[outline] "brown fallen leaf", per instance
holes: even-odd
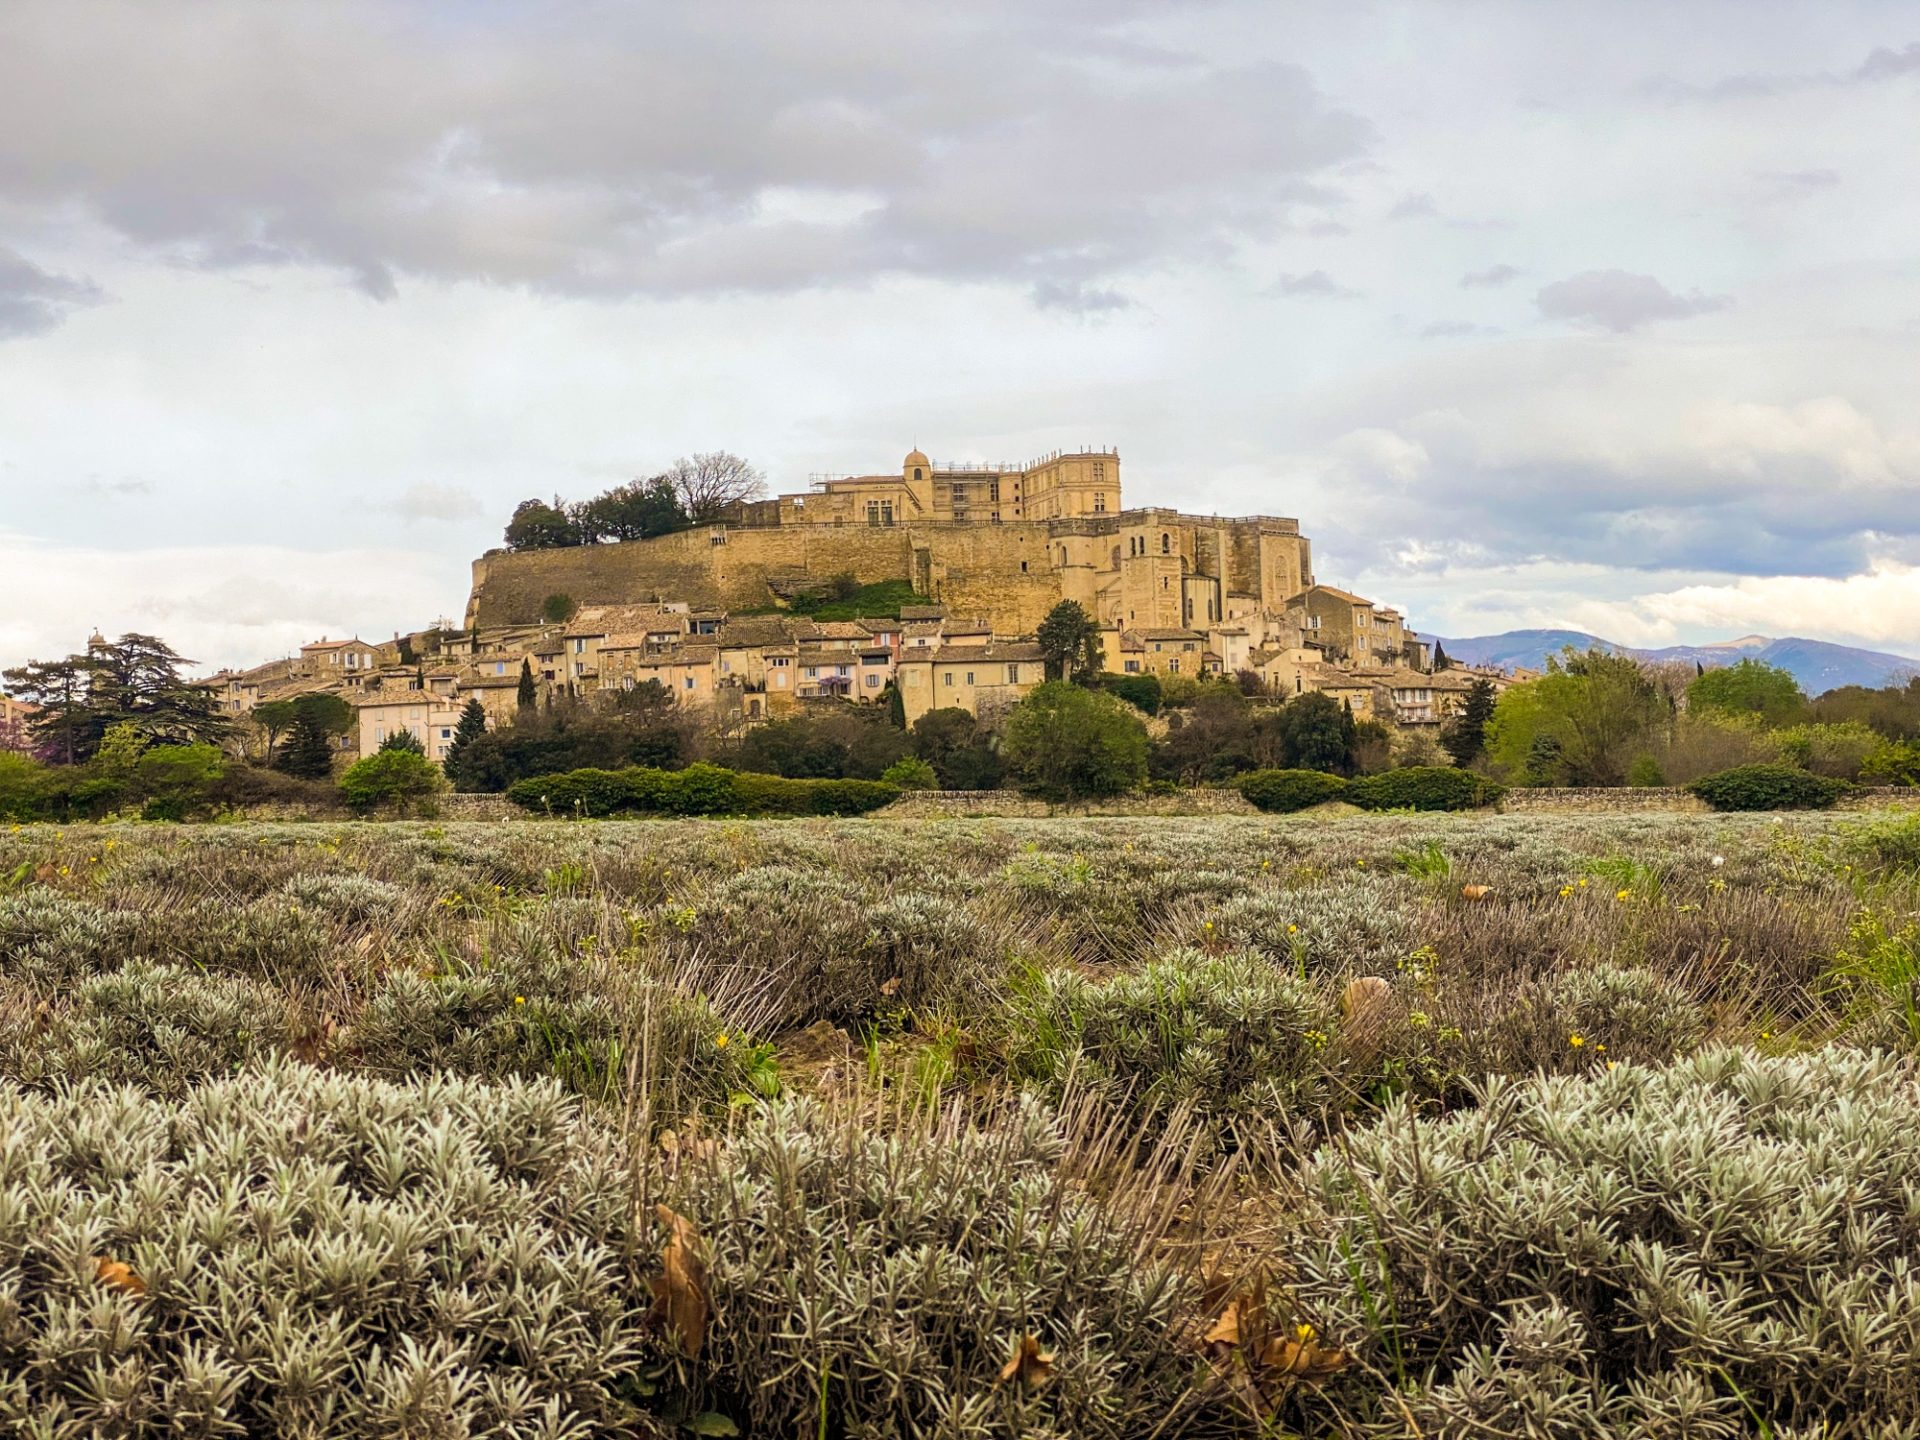
[[[663,1273],[649,1281],[655,1299],[650,1318],[677,1333],[684,1351],[689,1357],[697,1357],[703,1345],[711,1309],[706,1266],[697,1232],[692,1224],[663,1203],[655,1206],[656,1219],[668,1229],[668,1238],[661,1255]]]
[[[107,1256],[94,1256],[96,1280],[133,1296],[144,1296],[147,1292],[147,1286],[144,1280],[127,1264]]]
[[[1042,1351],[1037,1336],[1030,1332],[1024,1332],[1014,1344],[1010,1357],[999,1374],[999,1383],[1018,1383],[1028,1390],[1036,1390],[1051,1382],[1054,1353]]]
[[[1469,884],[1462,887],[1461,894],[1463,898],[1472,901],[1479,901],[1491,898],[1494,893],[1493,887],[1485,884]]]
[[[898,994],[902,981],[900,977],[896,976],[888,979],[881,984],[879,988],[882,995],[890,998]]]

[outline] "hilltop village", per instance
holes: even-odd
[[[894,704],[908,726],[931,710],[956,707],[989,719],[1047,678],[1035,628],[1060,601],[1076,601],[1097,624],[1101,669],[1113,675],[1196,681],[1222,676],[1277,699],[1319,691],[1398,731],[1436,732],[1482,672],[1443,666],[1398,610],[1316,580],[1309,541],[1293,517],[1218,518],[1123,504],[1119,453],[1107,448],[1054,453],[1019,465],[942,464],[914,449],[894,473],[819,478],[808,491],[732,503],[715,519],[650,539],[490,552],[476,561],[464,620],[385,640],[320,637],[291,657],[205,679],[223,712],[237,720],[262,703],[320,691],[340,694],[358,715],[341,747],[370,755],[398,730],[412,733],[430,758],[443,759],[467,703],[477,700],[491,726],[510,725],[522,706],[634,690],[650,682],[726,735],[810,705]]]

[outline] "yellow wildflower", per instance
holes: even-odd
[[[1569,1036],[1569,1043],[1572,1048],[1581,1048],[1585,1043],[1584,1038],[1576,1033]]]
[[[1630,889],[1623,888],[1616,892],[1616,900],[1621,901],[1626,901],[1630,899],[1632,893]]]
[[[1296,1333],[1299,1340],[1303,1344],[1312,1342],[1316,1335],[1313,1325],[1303,1322],[1296,1327]]]
[[[513,1003],[517,1005],[525,1005],[525,997],[521,995],[517,995],[513,997]]]
[[[1292,934],[1298,933],[1298,925],[1290,922],[1287,927],[1287,933]]]
[[[1559,893],[1560,897],[1569,897],[1573,892],[1573,887],[1570,885],[1565,885],[1560,888]]]
[[[725,1031],[718,1033],[715,1039],[716,1047],[723,1049],[730,1043],[730,1037]]]

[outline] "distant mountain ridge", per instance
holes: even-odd
[[[1448,656],[1462,663],[1538,669],[1569,644],[1577,650],[1596,648],[1656,661],[1679,660],[1712,668],[1750,657],[1790,672],[1809,696],[1850,684],[1876,688],[1920,674],[1920,659],[1797,637],[1773,638],[1754,634],[1726,641],[1648,649],[1626,646],[1578,630],[1526,629],[1479,637],[1436,637]]]

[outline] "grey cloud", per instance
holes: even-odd
[[[1133,301],[1116,290],[1042,280],[1033,287],[1032,301],[1039,309],[1055,309],[1082,315],[1109,313],[1132,308]]]
[[[138,478],[128,478],[110,481],[95,475],[73,487],[74,493],[101,498],[123,498],[154,493],[155,487],[152,481]]]
[[[478,498],[466,489],[451,485],[423,482],[411,485],[386,508],[407,519],[448,521],[472,518],[482,513],[482,506]]]
[[[790,290],[901,274],[1099,289],[1126,269],[1222,253],[1242,236],[1269,233],[1315,195],[1314,177],[1365,154],[1375,138],[1367,122],[1328,103],[1298,66],[1259,62],[1231,68],[1142,43],[1126,33],[1127,7],[1026,5],[1010,0],[950,8],[850,6],[843,24],[813,8],[760,0],[722,7],[608,7],[560,0],[532,16],[491,8],[482,24],[463,9],[293,0],[271,6],[212,0],[186,26],[164,11],[131,6],[106,11],[81,32],[58,0],[23,0],[0,9],[0,138],[0,168],[0,200],[37,213],[89,213],[153,252],[209,267],[298,262],[333,266],[373,299],[391,299],[410,277],[487,282],[578,295]]]
[[[1425,194],[1412,194],[1404,197],[1394,204],[1387,213],[1387,219],[1394,220],[1437,217],[1439,213],[1438,207],[1431,195]]]
[[[1838,170],[1817,168],[1787,172],[1770,172],[1757,175],[1765,199],[1777,201],[1797,200],[1837,186],[1841,178]]]
[[[1300,274],[1284,274],[1278,277],[1270,288],[1270,293],[1291,298],[1327,298],[1346,299],[1359,298],[1359,291],[1340,285],[1323,269]]]
[[[1899,48],[1875,47],[1860,64],[1844,72],[1817,72],[1733,75],[1705,85],[1681,81],[1668,76],[1655,77],[1640,85],[1641,92],[1655,98],[1673,101],[1700,100],[1733,100],[1770,97],[1820,87],[1878,83],[1920,72],[1920,42],[1911,42]]]
[[[1485,327],[1470,321],[1446,320],[1432,322],[1423,327],[1419,333],[1424,338],[1449,338],[1500,333],[1496,327]]]
[[[1912,42],[1898,50],[1882,47],[1876,48],[1852,74],[1852,79],[1870,82],[1894,78],[1920,72],[1920,42]]]
[[[41,334],[56,328],[72,310],[98,303],[106,297],[89,281],[51,273],[35,265],[16,252],[0,246],[0,339],[25,337]]]
[[[1617,270],[1587,271],[1542,288],[1536,296],[1536,306],[1546,318],[1593,325],[1618,334],[1657,320],[1681,318],[1723,308],[1727,302],[1724,297],[1675,294],[1654,277]]]
[[[1518,268],[1506,263],[1498,263],[1486,269],[1468,273],[1462,276],[1459,283],[1462,288],[1490,288],[1502,286],[1516,278],[1522,273]]]

